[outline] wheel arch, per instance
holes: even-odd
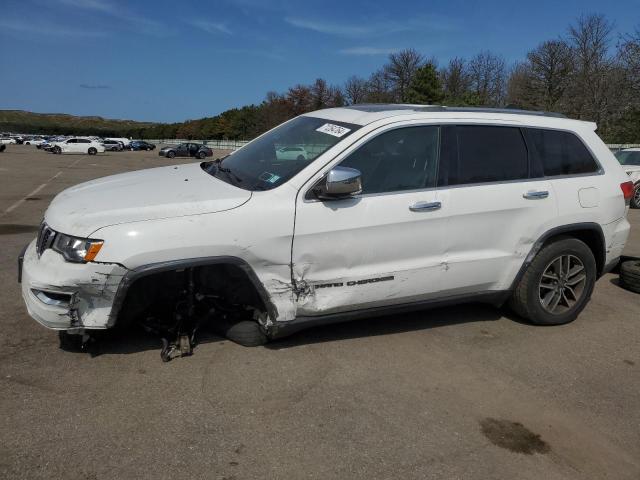
[[[601,276],[605,268],[606,252],[606,244],[603,230],[599,224],[590,222],[584,222],[556,227],[549,230],[539,237],[531,249],[511,285],[510,290],[514,290],[518,283],[535,257],[541,249],[559,237],[571,237],[576,238],[584,242],[591,250],[595,258],[597,269],[597,277]]]
[[[272,320],[277,319],[278,313],[266,289],[251,266],[243,259],[231,256],[221,256],[217,257],[206,257],[174,260],[142,265],[132,270],[128,270],[121,280],[115,295],[108,321],[106,327],[114,327],[131,287],[137,280],[154,274],[198,267],[231,265],[238,268],[244,273],[264,305],[267,313]]]

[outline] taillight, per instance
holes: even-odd
[[[629,181],[622,183],[620,186],[623,193],[623,196],[626,204],[629,205],[634,193],[634,184],[630,181]]]

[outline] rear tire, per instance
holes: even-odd
[[[91,155],[96,155],[97,153],[97,149],[93,147],[92,147],[88,149],[88,154]]]
[[[83,335],[74,335],[70,334],[65,331],[58,331],[59,343],[59,348],[65,351],[74,352],[78,352],[82,350],[82,343]]]
[[[62,147],[57,146],[52,149],[54,150],[52,150],[54,154],[60,154],[62,153],[61,148]]]
[[[171,159],[175,158],[176,155],[175,152],[171,151],[169,151],[166,156]]]
[[[226,328],[225,333],[226,338],[243,346],[252,347],[263,345],[268,342],[268,338],[261,327],[256,321],[240,321]]]
[[[640,293],[640,260],[629,260],[622,263],[620,267],[620,283],[622,287],[633,292]]]
[[[573,321],[585,307],[591,297],[597,274],[597,267],[593,253],[587,245],[578,239],[567,237],[561,237],[542,248],[528,267],[513,293],[509,305],[516,314],[534,324],[541,325],[561,325]]]
[[[206,153],[201,151],[202,152],[198,152],[197,157],[199,159],[204,159],[206,157]]]
[[[634,186],[634,190],[630,203],[631,208],[638,209],[640,209],[640,182],[635,185]]]

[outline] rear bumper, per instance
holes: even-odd
[[[95,263],[77,264],[64,261],[61,255],[51,250],[45,250],[40,258],[36,257],[35,240],[26,247],[19,261],[19,280],[21,280],[22,295],[29,315],[40,324],[50,329],[61,330],[104,329],[110,326],[109,321],[115,294],[126,269],[116,264],[99,264]]]
[[[610,271],[616,267],[619,261],[629,236],[631,226],[626,218],[622,218],[617,221],[603,226],[603,230],[606,241],[606,252],[603,273]]]

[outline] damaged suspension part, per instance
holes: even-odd
[[[173,327],[165,331],[161,339],[163,346],[160,353],[161,358],[163,362],[169,362],[172,358],[188,356],[192,355],[195,342],[195,336],[200,323],[196,318],[195,311],[196,294],[193,267],[186,269],[185,289],[183,291],[183,299],[176,303],[173,316],[175,321]]]

